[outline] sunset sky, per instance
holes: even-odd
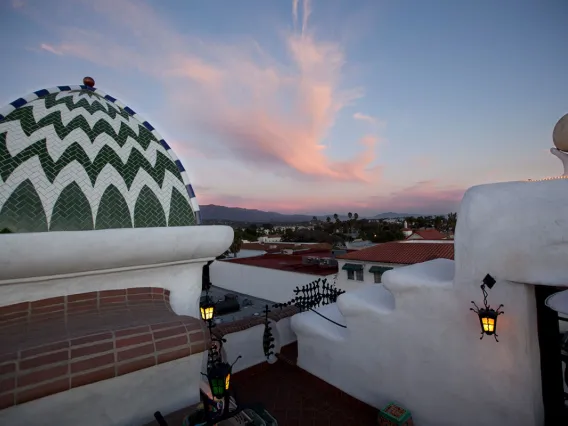
[[[389,211],[431,214],[456,210],[465,189],[476,184],[556,175],[563,171],[560,162],[549,153],[553,124],[568,111],[568,2],[564,0],[206,0],[0,0],[1,106],[32,91],[57,85],[80,84],[84,76],[91,75],[100,89],[121,100],[149,120],[166,139],[185,165],[201,204],[216,204],[292,213],[321,214],[355,212],[365,215]]]

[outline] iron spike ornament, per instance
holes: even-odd
[[[497,322],[498,316],[505,313],[500,309],[505,306],[502,303],[496,310],[492,309],[490,305],[488,305],[487,300],[488,294],[485,287],[492,289],[496,282],[494,278],[491,275],[487,274],[483,280],[481,287],[484,297],[484,308],[479,308],[474,301],[471,302],[475,308],[470,308],[470,310],[476,313],[479,318],[481,329],[481,334],[480,341],[486,335],[493,335],[496,342],[499,342],[497,332]]]
[[[273,354],[274,355],[273,349],[275,348],[274,341],[275,340],[272,333],[272,330],[268,316],[269,311],[267,304],[264,311],[265,319],[264,325],[265,325],[263,336],[263,351],[268,362]]]

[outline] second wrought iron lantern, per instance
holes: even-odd
[[[505,306],[502,303],[496,310],[492,309],[490,305],[488,305],[487,300],[488,294],[486,288],[492,289],[496,282],[496,281],[491,275],[487,274],[483,280],[481,288],[484,298],[484,307],[480,308],[473,301],[471,302],[475,308],[469,308],[478,315],[481,329],[481,334],[480,341],[486,335],[493,335],[496,341],[498,342],[497,327],[497,322],[498,316],[505,313],[500,309]]]

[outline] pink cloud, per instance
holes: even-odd
[[[302,30],[287,34],[283,41],[289,54],[289,63],[280,63],[255,42],[248,45],[222,45],[182,37],[148,5],[130,1],[97,0],[91,6],[119,31],[128,32],[129,45],[116,45],[118,37],[93,33],[80,29],[65,29],[63,43],[42,45],[43,49],[55,54],[71,55],[103,65],[125,69],[134,68],[160,79],[167,91],[170,105],[182,129],[187,135],[198,130],[209,137],[198,147],[203,152],[209,150],[261,169],[285,175],[328,179],[339,181],[375,182],[381,177],[380,168],[373,166],[378,139],[375,133],[357,141],[346,141],[356,148],[349,158],[336,159],[330,158],[325,140],[340,111],[363,95],[360,89],[342,90],[342,70],[345,60],[341,47],[335,43],[318,41],[309,31],[308,20],[312,10],[309,0],[302,1]],[[300,0],[292,2],[292,13],[295,24],[299,17]],[[212,142],[223,149],[212,147]]]
[[[356,211],[361,215],[374,215],[381,212],[393,211],[401,213],[420,214],[440,214],[456,211],[466,189],[443,185],[434,181],[424,181],[411,186],[393,192],[387,195],[362,197],[358,194],[337,199],[315,195],[309,196],[277,197],[260,199],[253,196],[244,197],[210,191],[198,195],[201,204],[213,204],[286,213],[303,213],[312,214],[316,212],[327,214],[334,212],[343,213]]]
[[[406,213],[419,213],[424,212],[429,213],[433,212],[440,213],[458,210],[457,209],[466,189],[440,183],[435,181],[430,180],[419,182],[412,186],[399,190],[393,192],[388,195],[384,196],[373,197],[372,203],[378,207],[385,209],[405,212]]]

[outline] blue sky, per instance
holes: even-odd
[[[133,0],[6,0],[0,3],[0,31],[4,41],[0,46],[3,61],[0,100],[2,105],[38,88],[79,83],[86,74],[95,78],[97,86],[144,115],[168,140],[187,168],[201,204],[209,203],[299,213],[357,212],[367,214],[388,211],[443,213],[456,209],[465,189],[476,184],[557,175],[562,168],[549,152],[553,126],[568,110],[568,3],[562,0],[441,1],[319,0],[222,0],[201,1]]]

